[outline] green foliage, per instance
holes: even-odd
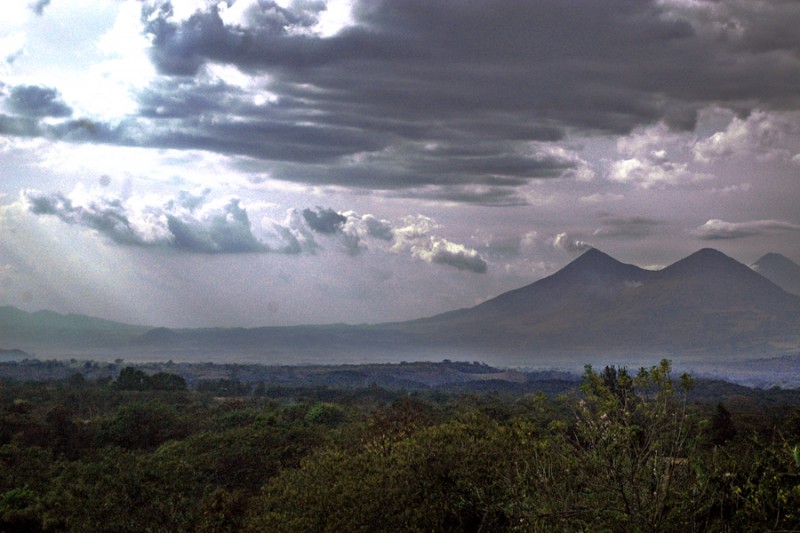
[[[259,510],[249,525],[253,531],[455,531],[495,530],[508,526],[505,509],[509,504],[505,482],[512,474],[513,455],[508,451],[513,442],[496,422],[481,415],[474,415],[435,426],[424,428],[400,440],[390,449],[367,445],[356,454],[330,447],[305,460],[300,469],[285,471],[266,486]]]
[[[668,361],[633,373],[624,368],[586,369],[580,389],[557,399],[543,395],[414,393],[377,388],[285,387],[261,391],[275,400],[252,395],[235,380],[211,380],[205,390],[191,391],[171,375],[124,369],[115,383],[69,378],[47,383],[8,383],[0,385],[0,531],[522,531],[748,531],[800,529],[800,412],[795,401],[787,406],[758,395],[692,403],[688,399],[701,397],[688,376],[675,377]]]
[[[112,416],[101,423],[98,437],[101,443],[115,445],[129,449],[151,449],[168,440],[185,437],[188,433],[188,426],[174,407],[164,404],[159,401],[147,401],[133,403],[123,406]]]
[[[117,388],[121,390],[134,391],[156,390],[167,391],[176,391],[187,390],[186,382],[184,378],[178,375],[164,372],[158,372],[150,376],[143,371],[130,367],[125,367],[121,371],[115,383]]]
[[[91,531],[95,532],[190,531],[196,512],[197,495],[192,493],[196,485],[193,473],[187,469],[161,463],[152,455],[110,447],[101,450],[93,460],[68,463],[54,479],[46,501],[45,523],[53,530],[78,532]]]
[[[26,487],[11,489],[0,495],[0,531],[31,532],[40,530],[42,526],[40,517],[41,515],[41,507],[38,496],[35,492]]]
[[[345,410],[339,405],[328,402],[319,402],[312,406],[305,415],[305,420],[310,423],[324,425],[330,427],[335,427],[345,421],[347,415]]]
[[[694,495],[702,491],[691,468],[698,457],[695,452],[696,426],[686,407],[685,396],[677,396],[669,362],[663,360],[660,365],[641,370],[632,378],[624,369],[617,371],[608,368],[600,375],[587,366],[583,387],[584,398],[575,405],[574,453],[580,467],[580,477],[575,488],[588,494],[580,506],[598,523],[606,523],[613,529],[650,531],[661,530],[682,531],[695,529],[694,517],[698,510],[694,504]]]
[[[179,391],[186,390],[187,387],[185,379],[179,375],[162,372],[158,372],[149,377],[152,390],[173,391]]]
[[[759,446],[758,453],[753,454],[750,468],[732,477],[731,489],[738,508],[735,517],[736,522],[744,529],[753,530],[766,528],[778,531],[793,531],[800,530],[800,466],[796,459],[797,448],[793,448],[785,441],[780,438],[775,438],[768,444]]]
[[[709,429],[709,441],[714,445],[721,446],[733,439],[738,434],[730,412],[726,409],[722,403],[718,403],[715,409],[714,415],[712,417]]]
[[[124,367],[121,371],[115,383],[118,389],[123,390],[130,390],[143,391],[151,388],[151,384],[149,376],[141,370],[135,369],[132,367]]]

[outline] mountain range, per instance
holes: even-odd
[[[411,321],[368,325],[334,325],[282,327],[175,329],[132,326],[79,315],[60,315],[50,312],[27,313],[11,307],[0,308],[0,348],[19,348],[29,352],[57,356],[94,356],[160,359],[172,358],[280,363],[329,363],[439,359],[443,357],[466,358],[518,366],[538,366],[566,361],[591,362],[600,358],[630,361],[667,357],[678,360],[768,357],[797,352],[800,347],[800,296],[787,292],[759,272],[785,262],[768,255],[751,268],[713,249],[703,249],[661,270],[649,270],[623,263],[598,250],[592,248],[553,275],[471,307]]]

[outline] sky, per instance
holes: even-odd
[[[800,2],[793,0],[494,0],[470,1],[384,0],[9,0],[0,19],[0,305],[91,315],[131,323],[176,327],[367,323],[412,319],[471,305],[550,275],[591,247],[645,268],[664,267],[704,247],[713,247],[748,265],[771,251],[800,263]]]

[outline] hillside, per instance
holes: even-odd
[[[1,306],[0,311],[0,348],[18,347],[27,350],[37,347],[55,345],[80,348],[91,347],[114,347],[128,343],[132,339],[146,333],[151,328],[143,326],[135,326],[88,316],[75,314],[62,314],[45,310],[29,313],[12,306]]]
[[[549,277],[491,299],[476,306],[413,321],[370,325],[342,325],[244,328],[169,329],[132,326],[86,317],[43,312],[28,314],[13,308],[0,308],[0,346],[56,355],[86,350],[85,355],[157,360],[180,359],[304,364],[438,360],[447,357],[518,366],[558,366],[562,362],[582,364],[600,358],[631,362],[661,358],[747,358],[783,355],[800,349],[800,298],[785,291],[750,268],[717,251],[705,248],[657,272],[620,262],[599,250],[591,249]]]
[[[721,355],[731,353],[780,351],[783,342],[796,342],[800,313],[800,298],[787,293],[744,265],[715,250],[704,249],[660,271],[650,271],[622,263],[597,250],[590,250],[552,276],[485,302],[475,307],[416,321],[411,327],[440,341],[500,346],[537,353],[644,353]]]

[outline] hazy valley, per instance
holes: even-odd
[[[149,361],[203,361],[272,364],[344,364],[348,363],[457,360],[484,362],[501,367],[578,370],[585,364],[623,364],[636,367],[669,358],[679,367],[760,384],[780,382],[785,385],[799,382],[796,360],[800,346],[800,296],[793,293],[800,267],[779,254],[768,254],[750,268],[715,250],[705,248],[661,270],[653,271],[622,263],[593,248],[551,276],[469,308],[406,322],[353,325],[338,324],[285,327],[177,329],[129,325],[81,315],[62,315],[48,311],[28,313],[12,307],[0,308],[0,345],[6,358],[20,358],[14,349],[41,358]]]

